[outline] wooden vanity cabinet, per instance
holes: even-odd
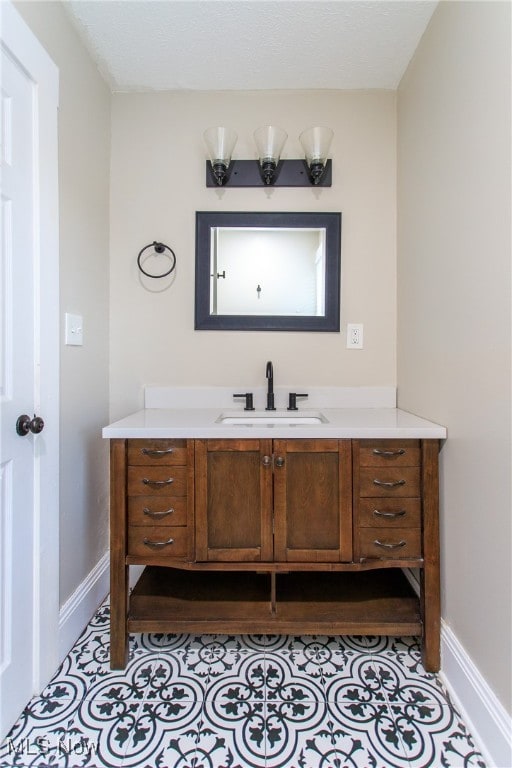
[[[175,440],[111,439],[111,667],[125,667],[129,632],[183,632],[422,635],[424,665],[429,672],[440,669],[440,604],[438,503],[438,440],[278,439]],[[147,565],[130,598],[128,592],[128,565]],[[420,575],[419,596],[404,575],[408,569],[418,569]]]

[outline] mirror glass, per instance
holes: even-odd
[[[340,307],[340,249],[341,213],[279,213],[197,212],[196,224],[196,329],[267,330],[304,330],[339,331]]]
[[[281,315],[322,316],[325,312],[325,298],[323,288],[325,281],[325,229],[309,229],[212,227],[210,249],[211,286],[210,295],[210,315]]]

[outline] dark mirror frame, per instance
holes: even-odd
[[[198,211],[196,217],[195,309],[195,330],[307,331],[330,332],[340,332],[341,236],[341,212],[228,212]],[[323,316],[210,315],[210,296],[211,230],[216,227],[305,228],[326,228],[325,312]]]

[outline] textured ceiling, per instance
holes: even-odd
[[[393,2],[354,0],[64,0],[64,5],[104,77],[114,91],[300,89],[396,89],[437,4],[432,0],[397,0]]]

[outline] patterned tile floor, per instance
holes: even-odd
[[[86,766],[93,768],[381,768],[486,768],[481,755],[438,678],[422,669],[418,645],[413,638],[252,636],[132,635],[130,645],[130,662],[124,671],[109,670],[109,606],[104,603],[42,694],[32,699],[0,749],[0,768],[75,768]]]

